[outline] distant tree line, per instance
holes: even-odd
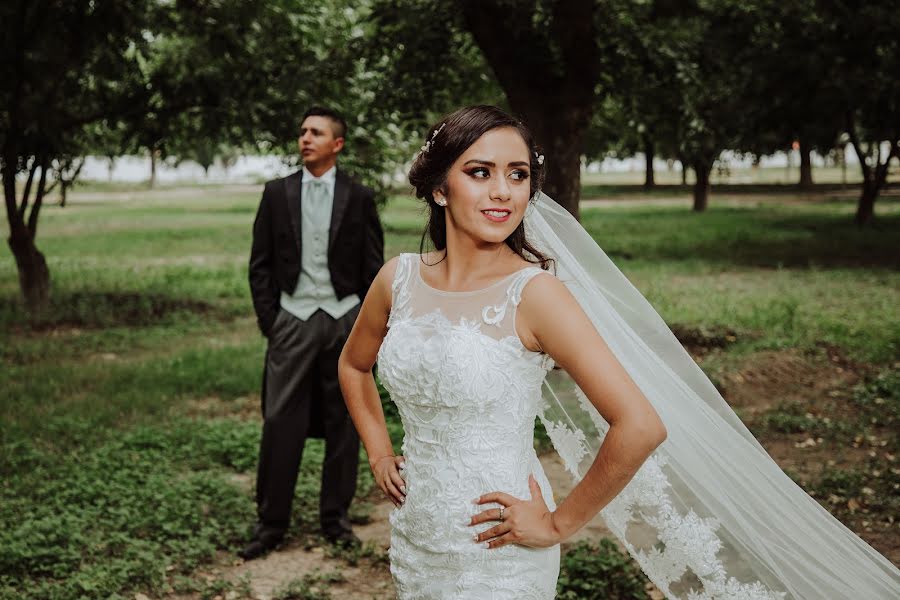
[[[653,186],[653,158],[676,159],[694,171],[694,210],[707,208],[711,170],[724,149],[760,156],[800,145],[802,186],[812,185],[810,151],[825,153],[848,141],[858,156],[862,178],[855,222],[868,225],[892,163],[900,154],[900,12],[890,0],[861,3],[842,0],[378,0],[159,1],[155,0],[13,0],[0,5],[2,62],[0,66],[0,166],[10,236],[8,242],[17,263],[23,297],[31,308],[46,304],[50,287],[49,269],[35,242],[41,206],[55,185],[64,199],[87,155],[149,154],[153,165],[162,158],[193,159],[206,168],[217,158],[244,152],[294,153],[298,114],[312,102],[334,105],[349,117],[350,138],[344,163],[382,191],[419,145],[426,126],[444,112],[471,102],[502,104],[527,120],[547,154],[546,190],[577,217],[582,160],[642,152],[648,161],[646,185]]]

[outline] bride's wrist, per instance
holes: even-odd
[[[550,513],[550,522],[556,539],[556,543],[562,543],[571,536],[573,532],[568,532],[563,524],[563,520],[555,510]]]
[[[395,454],[387,454],[379,457],[375,459],[370,459],[369,461],[370,467],[373,471],[375,467],[381,460],[382,460],[386,458],[395,458]]]

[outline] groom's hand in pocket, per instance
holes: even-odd
[[[376,482],[396,507],[399,507],[405,502],[406,492],[405,482],[401,475],[400,470],[405,467],[405,460],[403,456],[397,456],[389,455],[380,458],[371,464],[372,471]]]
[[[502,492],[493,492],[477,498],[475,504],[496,503],[503,505],[502,516],[499,508],[489,509],[473,516],[470,525],[474,525],[491,521],[501,521],[497,525],[473,537],[474,541],[490,549],[513,543],[525,546],[538,548],[549,547],[560,543],[560,536],[553,522],[553,517],[545,502],[539,485],[533,475],[529,476],[529,487],[532,499],[522,500]]]

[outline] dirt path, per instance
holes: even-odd
[[[219,196],[223,193],[236,194],[260,194],[263,188],[262,184],[211,184],[203,185],[163,186],[152,190],[139,188],[117,191],[72,191],[67,194],[67,204],[95,205],[94,204],[143,202],[149,200],[155,203],[160,201],[171,202],[181,201],[187,199],[195,200],[202,197],[214,198]]]

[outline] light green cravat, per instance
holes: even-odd
[[[311,220],[318,229],[329,225],[324,222],[324,217],[331,212],[326,210],[329,200],[328,193],[329,187],[326,182],[319,179],[314,179],[308,182],[303,199],[305,217]]]

